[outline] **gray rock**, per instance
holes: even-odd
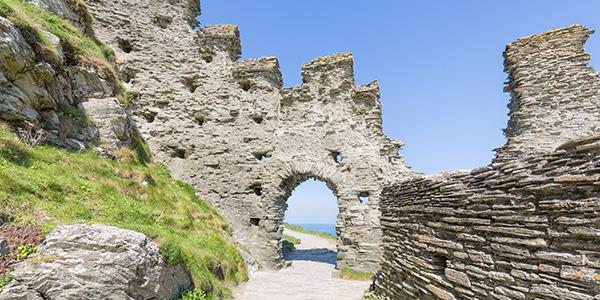
[[[130,121],[126,112],[121,106],[116,98],[105,98],[101,99],[89,98],[88,100],[79,104],[80,109],[85,112],[90,120],[98,130],[100,140],[110,148],[108,149],[115,150],[124,145],[127,144],[130,138]]]
[[[9,253],[9,246],[7,242],[4,238],[0,236],[0,257],[1,257]]]
[[[45,241],[33,256],[16,267],[12,274],[14,279],[0,294],[1,300],[16,299],[118,299],[175,299],[181,291],[191,288],[192,283],[189,275],[182,265],[174,266],[167,265],[160,254],[157,244],[140,233],[104,225],[88,225],[81,224],[60,227],[48,235]]]

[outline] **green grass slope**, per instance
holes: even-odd
[[[140,162],[132,151],[125,149],[119,151],[120,161],[104,159],[92,152],[70,152],[49,146],[30,147],[19,141],[6,125],[0,123],[0,214],[7,214],[15,225],[22,226],[34,224],[39,226],[44,234],[62,224],[77,223],[101,223],[142,232],[157,241],[169,263],[183,262],[190,270],[197,288],[203,291],[207,299],[230,297],[230,292],[227,287],[247,279],[247,273],[242,257],[231,242],[231,231],[221,217],[203,201],[197,198],[192,187],[180,181],[172,179],[168,171],[160,164]]]
[[[329,239],[336,240],[336,236],[326,233],[320,231],[303,229],[303,227],[287,223],[284,223],[284,227],[294,231],[318,236],[324,238]]]

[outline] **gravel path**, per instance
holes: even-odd
[[[335,241],[311,235],[285,229],[285,234],[291,235],[300,239],[302,244],[296,246],[296,250],[288,255],[285,260],[291,261],[292,265],[279,271],[262,271],[252,274],[249,281],[234,291],[235,299],[244,300],[352,300],[360,300],[371,283],[367,281],[352,281],[332,278],[332,274],[335,270],[336,255],[335,250]]]

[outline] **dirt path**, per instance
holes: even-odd
[[[351,281],[332,278],[332,274],[335,270],[336,255],[335,250],[335,241],[330,240],[311,235],[285,229],[285,233],[301,239],[301,244],[296,246],[296,250],[287,256],[285,260],[292,261],[291,266],[275,272],[265,271],[254,273],[248,282],[234,291],[235,299],[244,300],[354,300],[362,299],[363,294],[369,286],[371,282],[361,281]]]

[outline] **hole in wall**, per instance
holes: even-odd
[[[447,257],[441,254],[435,253],[433,253],[431,257],[431,264],[435,269],[435,271],[439,274],[444,274],[444,272],[447,267]]]
[[[193,117],[197,125],[203,126],[205,124],[206,120],[203,114],[196,112]]]
[[[255,152],[253,154],[256,159],[260,161],[265,161],[269,159],[271,155],[267,152]]]
[[[208,54],[206,55],[202,55],[202,59],[207,63],[211,63],[213,60],[213,55],[208,55]]]
[[[263,194],[263,189],[261,185],[257,183],[257,184],[252,185],[250,188],[254,193],[254,194],[258,196],[262,196]]]
[[[156,117],[158,113],[158,111],[154,110],[146,110],[145,112],[144,110],[143,116],[148,123],[152,123],[154,122]]]
[[[325,182],[313,178],[309,178],[298,184],[295,179],[286,189],[294,188],[285,202],[287,203],[285,210],[284,222],[298,227],[288,226],[284,227],[284,234],[290,236],[294,236],[299,227],[304,229],[316,231],[335,236],[338,234],[336,225],[339,213],[338,200],[334,189]],[[286,261],[310,261],[335,265],[336,261],[337,251],[326,249],[319,246],[314,247],[306,247],[301,239],[297,242],[284,236],[282,243],[282,253]]]
[[[136,76],[138,72],[139,71],[130,67],[126,67],[120,70],[121,80],[126,83],[130,83]]]
[[[249,91],[252,87],[253,85],[251,81],[247,80],[244,80],[239,82],[240,86],[243,91]]]
[[[253,116],[252,119],[255,123],[260,124],[263,122],[264,118],[261,116]]]
[[[165,29],[172,23],[172,18],[168,16],[163,15],[159,15],[155,17],[155,22],[160,28]]]
[[[342,163],[343,159],[343,157],[339,151],[332,151],[331,154],[333,159],[336,164],[338,164]]]
[[[120,38],[117,38],[117,41],[119,49],[126,53],[131,53],[129,52],[133,51],[134,47],[133,43],[129,40],[124,39]]]
[[[254,226],[259,226],[260,222],[260,218],[250,218],[250,224]]]
[[[365,204],[365,205],[369,203],[369,192],[361,192],[359,195],[359,200],[361,204]]]
[[[184,77],[182,80],[182,82],[190,92],[190,93],[194,93],[197,88],[199,87],[198,78],[194,76],[195,77]]]
[[[181,145],[176,145],[172,144],[174,145],[167,145],[168,153],[170,157],[175,158],[179,158],[183,159],[186,158],[186,149],[180,146]]]

